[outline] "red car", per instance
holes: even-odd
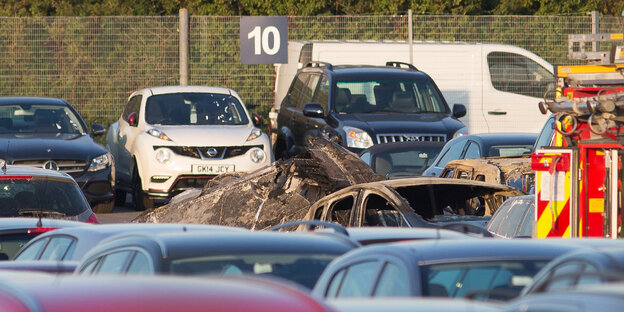
[[[27,281],[8,281],[0,289],[0,306],[3,312],[30,312],[35,311],[58,312],[89,311],[134,312],[138,311],[163,312],[180,311],[191,312],[198,311],[259,312],[296,311],[301,312],[332,311],[327,306],[297,288],[269,280],[246,277],[217,278],[196,278],[165,276],[135,277],[130,278],[121,276],[97,277],[67,277],[55,279],[31,279]]]

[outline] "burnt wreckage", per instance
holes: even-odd
[[[288,221],[320,218],[309,215],[309,209],[322,199],[334,198],[328,195],[357,184],[387,180],[375,172],[355,155],[336,143],[320,138],[310,139],[306,150],[293,158],[278,161],[267,167],[251,173],[237,173],[220,175],[207,184],[205,188],[185,192],[173,198],[170,203],[151,211],[147,211],[137,217],[133,222],[176,223],[201,223],[243,227],[254,230],[263,230]],[[387,183],[415,185],[405,188],[417,192],[412,195],[392,192],[385,200],[401,211],[403,217],[410,219],[409,215],[415,215],[422,212],[422,202],[434,195],[439,203],[444,198],[468,203],[469,199],[460,192],[447,191],[451,185],[475,193],[467,197],[482,197],[478,200],[502,202],[503,197],[522,195],[520,191],[504,185],[465,180],[449,181],[455,179],[439,179],[427,182],[425,178],[413,178],[402,182],[396,181]],[[422,222],[408,222],[405,226],[434,226],[433,222],[440,222],[439,218],[428,215],[417,216]],[[337,222],[347,226],[359,226],[366,225],[355,222],[344,223],[329,218],[328,221]],[[361,187],[369,188],[373,194],[378,188],[374,182]],[[425,192],[420,200],[411,198],[418,194],[417,189]],[[494,212],[498,205],[489,205],[487,216]],[[450,212],[462,219],[461,215],[472,215],[458,211]],[[448,184],[448,187],[434,187],[438,184]],[[368,203],[371,205],[380,200]],[[476,188],[482,191],[476,193]]]

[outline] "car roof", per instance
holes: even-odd
[[[0,179],[6,178],[10,178],[13,176],[20,176],[47,177],[52,177],[70,181],[74,182],[75,181],[72,177],[65,173],[60,171],[52,170],[36,167],[25,166],[17,165],[7,165],[5,170],[0,170]]]
[[[510,145],[529,144],[533,144],[539,134],[535,133],[484,133],[482,134],[470,134],[459,137],[462,140],[471,140],[476,141],[486,146],[499,145]]]
[[[431,79],[426,73],[416,70],[408,68],[402,68],[391,66],[359,65],[331,65],[333,66],[305,67],[301,69],[305,71],[311,70],[316,71],[321,70],[332,74],[337,80],[362,80],[371,79],[382,80],[386,79],[390,80],[401,79]]]
[[[0,105],[13,105],[17,104],[30,105],[60,105],[67,106],[69,103],[63,99],[47,97],[0,97]]]
[[[342,254],[356,247],[352,241],[341,237],[310,233],[295,233],[254,231],[230,232],[198,232],[174,233],[161,233],[147,236],[139,234],[131,235],[115,240],[110,240],[107,245],[102,245],[92,252],[94,253],[103,250],[135,244],[136,240],[142,238],[152,240],[159,244],[164,258],[182,258],[197,255],[206,255],[262,253],[289,253],[312,254]]]
[[[154,87],[143,89],[149,91],[154,95],[176,93],[207,93],[230,94],[230,96],[233,92],[231,89],[219,87],[197,86],[163,86],[159,87]]]
[[[223,226],[192,224],[154,223],[129,223],[125,224],[105,224],[83,227],[64,228],[44,233],[32,240],[22,248],[22,250],[34,242],[50,236],[67,235],[78,238],[78,244],[76,244],[75,250],[70,260],[76,260],[81,258],[85,253],[91,249],[98,243],[105,239],[118,235],[128,235],[132,233],[153,233],[172,231],[184,231],[189,230],[196,231],[217,230],[246,231],[246,229]]]
[[[474,238],[474,237],[455,231],[441,229],[437,227],[427,228],[388,227],[348,227],[346,229],[351,239],[359,242],[365,245],[370,243],[395,241],[404,240],[433,239],[451,239]]]
[[[41,219],[41,228],[62,228],[66,227],[89,226],[93,224],[88,223],[70,220],[58,219],[47,218],[23,217],[7,217],[5,218],[0,218],[0,232],[8,230],[31,228],[36,228]]]
[[[404,297],[400,298],[394,297],[359,297],[357,298],[338,298],[328,299],[327,303],[331,306],[342,312],[372,312],[381,311],[406,312],[410,311],[414,312],[423,311],[445,311],[450,312],[455,311],[459,312],[482,311],[500,311],[500,307],[492,303],[478,301],[461,298],[452,298],[420,297]]]
[[[53,279],[47,279],[34,282],[26,281],[17,281],[4,285],[2,292],[9,292],[28,303],[32,311],[84,311],[97,307],[106,306],[106,311],[204,311],[208,310],[221,311],[247,311],[251,310],[264,311],[326,311],[325,305],[296,288],[268,280],[248,277],[224,277],[216,278],[204,277],[200,278],[173,276],[135,276],[131,278],[124,276],[66,276]],[[95,291],[84,291],[89,289]]]
[[[353,254],[359,253],[364,255],[375,254],[396,253],[417,261],[421,264],[466,261],[497,260],[546,259],[550,260],[567,252],[582,247],[572,244],[563,244],[538,240],[530,240],[520,239],[514,240],[492,239],[469,239],[459,240],[452,239],[448,240],[422,240],[371,246],[354,251]]]
[[[396,142],[380,144],[376,144],[363,151],[362,153],[369,152],[373,154],[381,153],[391,151],[413,150],[420,148],[437,148],[442,149],[446,142],[420,141],[407,141],[405,142]]]

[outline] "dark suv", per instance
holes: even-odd
[[[457,119],[465,115],[466,109],[462,104],[455,104],[451,111],[433,80],[426,74],[416,69],[413,65],[399,62],[389,62],[384,66],[336,66],[321,62],[311,62],[298,71],[280,108],[277,120],[279,129],[275,146],[276,158],[288,157],[298,153],[309,137],[335,138],[351,151],[358,153],[374,144],[405,141],[446,141],[458,134],[467,132],[465,126]]]

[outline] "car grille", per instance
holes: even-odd
[[[442,142],[446,142],[446,135],[442,134],[381,134],[377,135],[378,143],[380,144],[396,142],[417,141],[425,141]]]
[[[154,146],[155,150],[163,147],[171,149],[174,153],[179,155],[201,159],[225,159],[234,157],[239,156],[244,154],[251,149],[255,147],[263,149],[263,145],[254,145],[252,146],[229,146],[225,147],[221,146],[216,147],[206,146],[202,147],[192,146]]]
[[[55,162],[58,166],[58,170],[66,173],[75,178],[81,176],[84,172],[86,168],[87,164],[84,160],[53,160],[46,159],[42,160],[17,160],[13,161],[12,165],[18,165],[43,168],[47,162],[51,161]]]

